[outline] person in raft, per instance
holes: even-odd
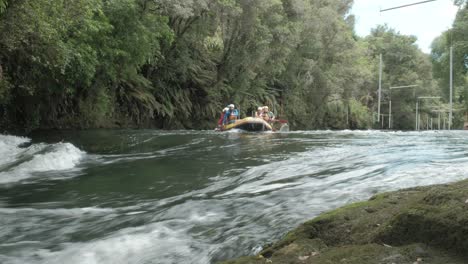
[[[235,109],[235,105],[234,104],[230,104],[229,106],[228,104],[228,110],[225,112],[223,121],[223,125],[235,123],[235,122],[238,118],[239,117],[239,113],[237,109]]]
[[[258,107],[256,112],[255,113],[255,117],[258,118],[263,118],[263,107]]]
[[[225,114],[229,109],[230,108],[226,107],[223,109],[217,124],[218,124],[218,128],[220,128],[223,124],[223,122]]]
[[[266,121],[271,123],[272,122],[275,120],[275,116],[273,112],[269,111],[269,110],[268,106],[263,106],[263,111],[262,118]]]

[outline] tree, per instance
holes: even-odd
[[[462,104],[465,112],[468,112],[468,40],[468,6],[464,5],[458,10],[452,29],[444,32],[432,42],[432,53],[431,51],[432,62],[434,66],[434,76],[437,78],[441,91],[448,100],[449,93],[450,63],[450,47],[453,47],[453,75],[454,95],[455,97],[454,102]],[[462,116],[459,116],[457,122],[461,122]],[[454,125],[462,125],[456,123]]]
[[[434,86],[431,72],[432,68],[429,57],[420,50],[416,44],[416,37],[403,35],[385,26],[379,26],[372,30],[370,36],[366,37],[370,54],[373,59],[374,63],[378,63],[378,56],[382,54],[384,64],[382,78],[382,101],[387,102],[391,100],[392,102],[393,128],[400,129],[414,129],[415,118],[414,111],[417,96],[437,95],[438,91]],[[407,89],[390,90],[391,86],[419,85],[417,88]],[[377,86],[378,82],[378,71],[375,64],[374,69],[374,85]],[[374,104],[373,108],[377,109],[377,94],[374,94],[373,100]],[[388,114],[388,109],[381,108],[383,113]]]

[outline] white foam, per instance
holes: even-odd
[[[84,208],[64,208],[48,209],[26,208],[0,208],[0,214],[24,215],[29,215],[27,216],[36,215],[44,215],[48,216],[52,215],[65,216],[78,216],[90,214],[95,215],[106,215],[110,213],[113,213],[117,210],[110,208],[86,207]]]
[[[123,229],[114,235],[100,240],[83,243],[74,243],[64,244],[65,248],[61,251],[55,252],[40,250],[33,253],[41,259],[35,263],[46,263],[51,264],[60,263],[68,263],[73,264],[78,263],[97,264],[136,263],[147,263],[156,261],[156,263],[183,263],[188,259],[192,259],[197,263],[209,263],[209,257],[200,253],[201,249],[194,246],[194,242],[192,238],[186,234],[186,230],[175,230],[165,226],[163,222],[143,227]],[[202,248],[206,247],[207,245],[202,246]]]
[[[23,163],[19,169],[21,171],[32,171],[34,172],[43,171],[64,170],[73,168],[77,165],[84,154],[84,152],[80,150],[73,145],[69,143],[58,143],[53,146],[53,151],[43,154],[38,154],[30,161]]]
[[[18,160],[20,163],[14,167],[6,171],[0,172],[0,184],[16,182],[32,177],[34,173],[40,172],[68,170],[76,167],[84,156],[86,153],[80,150],[70,143],[59,143],[51,145],[43,144],[39,144],[33,145],[26,149],[23,149],[19,151],[13,147],[15,145],[7,143],[11,150],[16,151],[16,155],[14,154],[6,158],[2,157],[0,164],[7,164]],[[19,159],[23,153],[32,156],[29,160],[22,162]],[[14,143],[21,142],[21,140],[13,141]]]
[[[31,140],[29,138],[13,136],[5,135],[0,135],[0,167],[15,161],[17,157],[17,155],[23,151],[24,150],[18,146]]]

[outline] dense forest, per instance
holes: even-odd
[[[382,124],[377,122],[377,91],[379,80],[379,55],[383,58],[382,91],[383,95],[382,114],[388,114],[387,101],[392,100],[393,127],[397,129],[414,129],[416,96],[442,96],[442,100],[420,102],[423,123],[430,116],[437,117],[435,110],[446,111],[449,93],[449,46],[454,48],[455,128],[461,128],[465,112],[468,108],[468,8],[465,1],[455,1],[460,8],[452,28],[434,40],[432,54],[425,54],[416,46],[416,37],[403,35],[384,25],[374,28],[369,36],[362,38],[354,33],[354,17],[350,13],[353,0],[52,0],[0,0],[0,131],[28,131],[45,128],[141,127],[206,129],[214,128],[221,109],[230,103],[237,104],[243,116],[250,115],[257,106],[269,105],[280,118],[288,119],[293,129],[333,129],[380,128]],[[417,88],[392,90],[388,87],[417,84]]]

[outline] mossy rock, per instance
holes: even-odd
[[[352,264],[390,263],[451,263],[456,264],[468,263],[468,180],[451,184],[413,188],[376,195],[368,201],[356,203],[325,213],[310,221],[306,222],[287,234],[283,239],[272,245],[267,247],[257,256],[245,257],[225,262],[234,264],[253,263],[344,263]]]

